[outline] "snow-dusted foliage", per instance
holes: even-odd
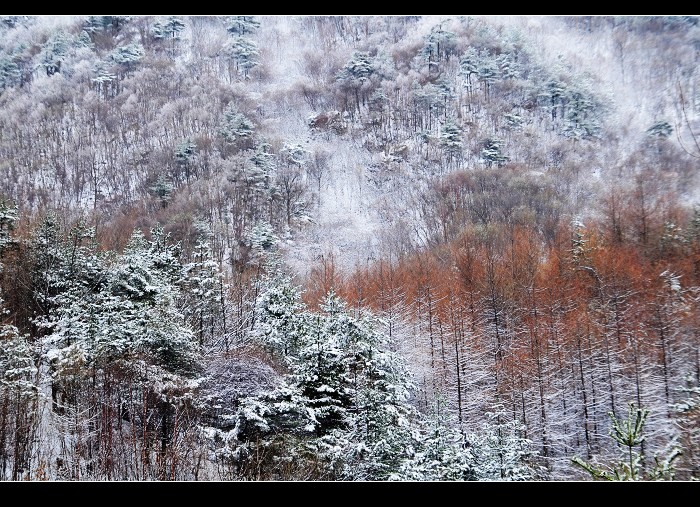
[[[44,326],[48,329],[46,357],[59,372],[66,368],[73,368],[75,360],[100,368],[126,358],[140,357],[148,364],[160,367],[165,371],[185,372],[191,370],[196,361],[195,337],[189,327],[185,326],[183,317],[176,305],[179,295],[177,285],[181,270],[176,254],[160,230],[153,230],[153,240],[148,241],[140,231],[134,232],[121,258],[98,274],[96,280],[77,279],[51,300],[55,307]],[[94,257],[85,259],[86,263],[94,262]],[[89,271],[80,269],[81,274]],[[72,363],[64,367],[65,362]]]
[[[14,242],[11,236],[11,232],[15,229],[17,222],[19,218],[17,205],[4,201],[0,201],[0,256],[4,250],[10,247]],[[2,265],[0,263],[0,270]]]
[[[34,360],[37,352],[25,335],[21,336],[15,326],[3,325],[0,329],[0,374],[0,390],[4,403],[15,397],[17,401],[27,398],[35,398],[38,394],[38,387],[35,383],[37,370]]]
[[[412,388],[411,374],[404,359],[397,353],[375,317],[368,313],[354,318],[349,312],[345,302],[331,290],[322,301],[318,312],[311,312],[299,303],[299,292],[284,275],[278,273],[268,278],[258,297],[256,322],[252,331],[269,349],[282,356],[287,372],[272,389],[236,400],[235,428],[228,431],[208,429],[213,443],[221,442],[216,455],[243,477],[262,468],[266,478],[281,478],[288,474],[307,474],[316,478],[347,480],[524,480],[532,477],[527,440],[518,437],[512,422],[490,427],[485,433],[466,437],[446,424],[435,430],[410,403]],[[294,337],[282,342],[279,336]]]
[[[206,225],[200,223],[198,228],[200,236],[197,240],[192,250],[191,261],[183,266],[183,280],[181,284],[180,303],[184,317],[195,332],[200,346],[210,350],[228,350],[230,343],[230,331],[227,326],[225,315],[227,306],[227,297],[228,287],[226,283],[219,263],[215,260],[210,244],[211,232]]]
[[[261,280],[259,294],[255,301],[254,320],[254,326],[251,333],[260,345],[270,350],[270,352],[288,360],[295,357],[303,343],[304,337],[308,334],[307,323],[302,313],[305,306],[301,300],[301,295],[298,288],[292,285],[291,277],[281,272],[277,272]]]

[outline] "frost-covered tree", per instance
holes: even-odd
[[[373,58],[366,52],[358,51],[353,54],[351,58],[336,75],[336,79],[344,96],[347,110],[351,112],[358,110],[365,103],[366,99],[369,95],[369,90],[368,86],[374,71]],[[354,99],[352,104],[348,104],[350,95]]]
[[[478,79],[482,83],[485,97],[489,98],[492,86],[500,77],[500,70],[498,57],[493,55],[489,52],[485,51],[481,51],[478,57],[476,70]]]
[[[481,156],[489,168],[494,165],[500,167],[508,161],[508,157],[502,153],[502,143],[501,139],[491,138],[484,141]]]
[[[197,146],[192,139],[186,139],[176,147],[174,155],[175,163],[180,170],[184,171],[185,181],[189,184],[192,173],[195,168],[195,163],[197,156],[196,150]],[[196,177],[196,171],[194,176]]]
[[[245,243],[250,246],[251,252],[251,261],[259,263],[265,261],[267,254],[273,250],[279,239],[275,233],[272,225],[267,220],[260,220],[249,229],[245,231]]]
[[[178,287],[181,268],[175,248],[166,244],[166,237],[159,229],[153,229],[153,240],[148,241],[138,229],[134,232],[122,256],[107,270],[105,266],[93,277],[97,280],[87,283],[79,280],[54,299],[55,307],[47,326],[52,332],[46,339],[50,346],[46,356],[52,361],[60,361],[65,357],[76,357],[73,349],[78,348],[83,359],[103,367],[117,360],[137,355],[150,364],[169,371],[187,374],[196,366],[196,352],[194,336],[177,307]],[[94,256],[85,262],[98,262]]]
[[[144,47],[139,43],[132,43],[126,45],[117,47],[110,53],[109,58],[116,64],[120,66],[124,69],[124,74],[128,74],[132,72],[136,66],[142,59],[144,55]]]
[[[257,453],[262,449],[276,452],[278,462],[308,459],[311,452],[317,474],[351,480],[382,480],[396,472],[407,455],[411,435],[410,422],[413,412],[408,402],[410,379],[406,366],[398,355],[390,351],[385,336],[376,330],[376,323],[368,316],[356,320],[347,311],[345,303],[331,291],[321,305],[322,313],[309,312],[299,301],[300,295],[285,276],[277,273],[258,297],[253,334],[281,352],[290,372],[274,390],[242,401],[234,434],[242,451],[248,455],[253,441],[259,439],[256,445]]]
[[[15,228],[19,218],[17,205],[5,200],[0,200],[0,260],[2,257],[3,251],[17,242],[10,235]],[[2,269],[2,265],[0,262],[0,269]]]
[[[390,476],[390,480],[429,481],[466,481],[477,480],[475,467],[476,461],[472,445],[454,423],[443,408],[435,413],[424,417],[417,426],[414,432],[414,440],[409,457],[403,461],[398,471]],[[438,399],[437,404],[444,403]]]
[[[475,47],[470,46],[460,58],[458,75],[464,79],[462,86],[467,89],[468,93],[471,95],[473,88],[472,76],[478,76],[479,68],[478,70],[479,60],[478,53]]]
[[[247,79],[251,69],[260,64],[260,52],[257,44],[252,40],[248,38],[240,36],[236,36],[227,42],[225,48],[225,52],[234,64],[237,73]]]
[[[678,427],[680,431],[679,444],[682,450],[682,454],[679,458],[677,467],[679,479],[686,480],[700,478],[700,467],[696,459],[700,454],[700,383],[691,374],[686,377],[686,385],[681,388],[683,399],[674,406],[677,416]]]
[[[164,20],[155,22],[152,27],[151,32],[154,38],[159,39],[180,39],[180,33],[184,30],[186,25],[179,17],[172,16]]]
[[[347,422],[347,429],[335,430],[324,442],[328,448],[327,452],[340,478],[347,480],[385,480],[400,469],[402,461],[409,455],[412,436],[411,423],[414,413],[409,403],[412,380],[405,360],[391,349],[387,336],[379,331],[379,324],[371,314],[364,315],[357,319],[348,314],[344,302],[331,293],[324,303],[323,309],[331,318],[328,327],[341,337],[341,346],[345,353],[353,404],[349,411],[351,416]]]
[[[254,314],[254,324],[251,334],[254,339],[271,352],[288,360],[297,354],[307,332],[306,320],[302,314],[306,307],[301,299],[299,288],[293,285],[291,277],[279,271],[274,271],[260,280],[258,297],[256,298]]]
[[[255,129],[253,122],[246,117],[243,113],[240,113],[234,103],[230,103],[224,112],[224,118],[219,132],[226,142],[236,145],[243,141],[252,139]]]
[[[477,480],[522,481],[537,479],[537,466],[532,462],[536,454],[531,448],[531,441],[522,436],[523,428],[520,422],[511,418],[502,407],[496,407],[495,411],[487,413],[488,419],[478,433],[468,435],[466,439],[470,442],[475,459],[474,472]]]
[[[308,218],[307,212],[309,208],[308,195],[309,185],[307,168],[310,162],[311,152],[298,143],[294,142],[284,143],[279,155],[280,161],[275,177],[275,188],[277,196],[281,200],[287,229],[291,228],[293,220],[302,220]]]
[[[328,313],[324,315],[307,315],[310,321],[309,332],[302,347],[294,360],[293,381],[308,401],[308,406],[313,409],[317,423],[315,431],[318,437],[338,428],[345,428],[348,424],[347,410],[351,407],[354,390],[352,386],[353,380],[347,367],[345,343],[346,336],[336,325],[338,302],[337,296],[331,291],[320,307]]]
[[[131,16],[88,16],[83,23],[83,30],[89,34],[93,34],[110,30],[118,31],[121,27],[123,25],[127,23],[131,20]]]
[[[174,189],[173,185],[165,175],[159,174],[157,179],[153,185],[149,187],[149,191],[159,200],[162,207],[165,208],[171,200]]]
[[[21,71],[19,66],[11,55],[0,54],[0,91],[12,86],[16,86],[20,84],[21,80]]]
[[[54,305],[53,297],[63,291],[69,284],[69,258],[59,222],[59,216],[54,212],[48,212],[41,221],[29,241],[28,249],[33,267],[31,271],[32,293],[33,299],[37,307],[37,318],[40,319],[47,315]]]
[[[61,71],[61,66],[68,54],[73,42],[71,36],[62,31],[58,31],[45,43],[38,57],[40,65],[44,67],[46,74],[49,76]]]
[[[230,34],[238,36],[244,36],[255,32],[260,26],[260,21],[254,16],[229,16],[226,18],[227,30]]]
[[[24,478],[24,474],[29,472],[35,464],[31,461],[37,452],[37,447],[41,444],[36,437],[38,426],[38,412],[39,390],[35,360],[38,352],[36,345],[31,342],[28,336],[21,335],[15,326],[0,323],[0,480],[20,480]],[[2,311],[2,303],[0,299],[0,311]]]
[[[47,330],[42,358],[49,367],[54,410],[64,422],[62,437],[73,443],[63,449],[61,460],[74,463],[66,472],[71,478],[93,466],[97,477],[147,477],[163,479],[180,476],[178,442],[188,437],[194,423],[188,417],[200,362],[195,336],[177,305],[181,298],[179,286],[182,268],[178,261],[178,249],[169,243],[161,229],[155,228],[149,241],[138,229],[134,232],[123,253],[119,257],[102,259],[95,254],[83,256],[83,268],[95,264],[93,276],[84,276],[86,269],[80,269],[80,275],[52,299],[53,306],[43,324]],[[130,462],[137,469],[125,470],[111,462],[114,455],[126,452],[127,441],[138,450]],[[129,421],[126,429],[121,421]],[[149,467],[149,461],[158,465]]]
[[[215,259],[210,245],[211,231],[206,224],[198,223],[199,236],[193,250],[191,261],[183,266],[184,281],[182,290],[184,299],[183,312],[191,327],[197,335],[200,347],[215,348],[227,350],[230,346],[226,318],[226,299],[227,287],[219,264]]]
[[[93,72],[95,77],[91,78],[91,82],[95,84],[98,95],[106,99],[115,95],[118,88],[116,85],[117,81],[117,75],[114,73],[113,66],[107,62],[103,61],[99,61],[95,64]]]
[[[157,20],[151,27],[151,36],[156,40],[167,41],[171,41],[167,49],[167,50],[171,57],[174,57],[176,53],[176,46],[182,37],[181,33],[185,30],[186,26],[185,22],[177,16],[171,16],[166,19]]]
[[[443,124],[439,138],[440,144],[446,151],[450,157],[456,157],[461,153],[463,146],[462,135],[462,131],[458,124],[454,120],[450,118]]]
[[[429,73],[439,72],[439,63],[443,60],[449,60],[449,58],[455,51],[457,39],[456,34],[450,31],[443,29],[441,25],[432,28],[431,32],[426,36],[424,46],[420,49],[420,54],[425,60],[428,66]]]
[[[564,130],[564,134],[575,139],[588,139],[594,137],[599,133],[601,128],[600,121],[600,108],[586,92],[575,90],[570,92],[567,103],[565,116],[566,124]]]
[[[666,121],[658,121],[646,130],[647,135],[661,139],[668,138],[672,134],[674,130],[672,126]]]

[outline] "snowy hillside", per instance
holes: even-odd
[[[252,16],[0,16],[0,480],[269,480],[322,481],[691,480],[700,477],[698,426],[700,373],[700,138],[700,18],[693,16]]]

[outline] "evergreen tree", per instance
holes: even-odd
[[[351,110],[360,110],[360,106],[364,104],[367,94],[361,92],[366,86],[374,72],[373,60],[369,54],[365,52],[358,51],[353,54],[351,58],[336,75],[336,79],[345,95],[346,103],[350,93],[354,99]]]
[[[448,60],[450,56],[454,53],[457,38],[455,33],[443,29],[441,25],[432,29],[430,33],[425,39],[425,43],[420,51],[420,55],[426,60],[429,72],[438,72],[439,68],[439,62],[443,60]]]
[[[503,407],[497,407],[494,412],[487,413],[488,421],[481,429],[479,433],[468,435],[466,440],[470,442],[475,459],[474,472],[477,480],[522,481],[537,479],[536,470],[532,461],[536,453],[531,450],[531,441],[521,436],[523,428],[519,421],[510,419]]]
[[[463,146],[461,129],[451,117],[445,123],[440,134],[440,143],[451,156],[458,155],[461,151]]]
[[[230,103],[224,113],[224,119],[220,131],[223,138],[229,143],[234,144],[244,140],[252,139],[255,129],[254,124],[243,114],[239,112],[234,103]]]
[[[21,335],[16,327],[8,324],[0,324],[0,480],[22,480],[24,472],[29,472],[36,464],[33,460],[42,444],[36,437],[38,426],[38,405],[40,394],[35,359],[38,353],[37,346],[31,342],[28,336]],[[2,312],[2,303],[0,299],[0,312]]]
[[[237,36],[227,42],[225,49],[227,55],[231,58],[234,63],[238,73],[242,74],[244,78],[248,77],[250,70],[259,65],[260,61],[259,57],[260,53],[257,44],[253,41],[247,38],[241,36]]]
[[[228,331],[226,327],[226,285],[219,264],[215,260],[210,246],[211,232],[208,226],[200,222],[198,226],[200,234],[192,254],[192,260],[183,267],[184,278],[183,289],[184,308],[183,312],[191,327],[197,335],[200,347],[213,347],[228,348]]]
[[[136,66],[142,59],[144,55],[144,47],[138,43],[132,43],[124,46],[120,46],[116,48],[110,53],[109,58],[112,61],[123,69],[123,74],[129,74],[134,70]]]
[[[155,22],[151,30],[153,37],[157,39],[180,39],[180,34],[184,29],[186,25],[182,20],[175,16],[171,16],[167,20]]]
[[[342,338],[341,345],[345,353],[346,368],[351,382],[350,386],[353,398],[353,405],[349,411],[348,429],[335,431],[323,442],[328,448],[328,455],[343,480],[385,480],[400,469],[402,463],[409,455],[412,438],[411,425],[414,412],[408,402],[411,388],[411,377],[404,359],[396,353],[391,351],[387,337],[377,330],[380,325],[370,313],[356,319],[347,314],[344,302],[331,294],[326,300],[323,309],[332,318],[329,328]]]
[[[390,480],[429,481],[468,481],[477,480],[475,467],[477,463],[471,442],[467,441],[465,435],[459,431],[444,406],[440,409],[416,422],[417,429],[413,435],[414,441],[412,451],[407,459],[402,462],[399,471],[390,476]],[[444,405],[444,401],[438,399],[436,403],[440,405]]]
[[[77,351],[82,359],[99,367],[106,367],[115,361],[135,356],[164,370],[188,375],[196,365],[196,352],[193,335],[176,306],[180,267],[175,249],[165,244],[165,235],[155,228],[152,241],[148,241],[138,229],[134,232],[122,256],[108,267],[98,265],[94,275],[76,281],[52,300],[55,306],[45,327],[49,329],[47,358],[53,363],[75,359]],[[95,255],[84,262],[100,262]]]
[[[260,21],[254,16],[228,16],[226,19],[227,27],[227,31],[234,36],[244,36],[255,32],[260,26]]]
[[[668,138],[672,133],[674,129],[667,121],[663,121],[656,122],[650,127],[646,131],[647,135],[661,139]]]
[[[2,259],[2,255],[5,250],[16,244],[16,240],[11,237],[11,233],[15,228],[19,218],[17,205],[5,200],[0,200],[0,260]],[[3,267],[0,261],[0,269]]]
[[[17,86],[21,81],[21,73],[19,65],[15,62],[13,57],[9,55],[0,54],[0,91],[12,86]]]
[[[485,141],[481,154],[482,159],[486,162],[487,166],[491,167],[494,164],[501,168],[509,158],[502,153],[502,143],[501,139],[491,138]]]
[[[294,359],[292,380],[308,401],[308,406],[313,410],[317,421],[316,432],[317,436],[322,436],[337,428],[345,428],[348,424],[346,411],[350,408],[354,393],[344,351],[344,336],[337,327],[333,309],[337,307],[338,301],[337,296],[331,291],[326,297],[321,307],[328,315],[309,314],[306,318],[310,320],[309,333],[306,337],[305,342]]]
[[[269,350],[272,354],[280,356],[288,361],[297,354],[299,349],[302,345],[307,332],[307,326],[302,314],[306,307],[301,300],[301,296],[298,288],[292,285],[291,277],[281,272],[273,272],[259,281],[259,292],[255,302],[254,323],[251,336],[260,344]]]
[[[61,65],[66,58],[73,42],[71,37],[63,31],[58,31],[47,41],[43,47],[41,52],[38,56],[40,63],[44,68],[47,75],[50,76],[61,71]]]
[[[600,130],[600,122],[598,116],[598,109],[590,96],[581,91],[576,90],[570,92],[567,102],[565,118],[566,122],[564,133],[567,137],[571,137],[577,139],[588,139],[597,135]]]
[[[655,456],[655,465],[648,474],[643,469],[642,455],[634,449],[645,441],[644,427],[650,410],[636,407],[634,403],[629,403],[627,419],[623,420],[618,419],[613,412],[608,412],[612,423],[610,434],[622,452],[619,460],[610,464],[600,464],[593,462],[587,462],[578,457],[572,458],[572,462],[585,470],[595,479],[602,479],[612,481],[669,480],[673,479],[674,475],[673,462],[680,455],[680,451],[677,447],[672,449],[669,454],[661,459]]]

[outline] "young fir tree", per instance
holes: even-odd
[[[576,456],[572,458],[572,462],[589,473],[593,479],[601,479],[611,481],[669,480],[673,479],[675,474],[673,463],[680,455],[680,450],[674,446],[665,457],[655,456],[654,466],[648,471],[644,471],[642,455],[634,449],[645,441],[644,427],[650,410],[637,407],[631,401],[628,406],[628,414],[626,419],[620,420],[612,412],[608,413],[612,423],[610,435],[621,450],[620,458],[615,462],[608,464],[600,464],[593,462],[587,462]]]

